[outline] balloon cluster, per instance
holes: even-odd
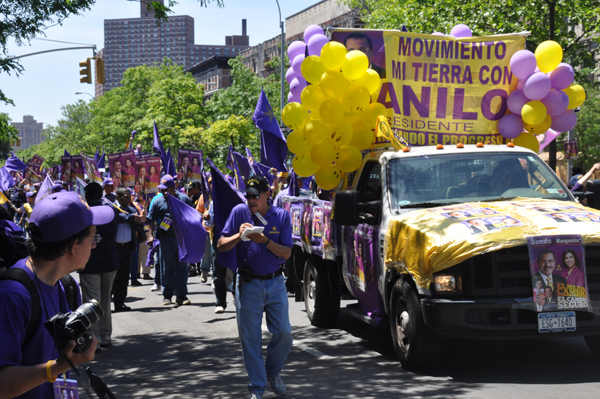
[[[352,172],[358,169],[362,161],[361,151],[370,147],[374,138],[373,128],[378,116],[387,114],[386,107],[377,102],[371,103],[371,95],[379,90],[381,82],[377,72],[369,68],[369,60],[362,51],[347,51],[343,44],[329,41],[321,27],[317,25],[309,25],[304,32],[304,41],[293,41],[288,48],[288,56],[292,63],[286,74],[286,78],[290,86],[287,105],[282,109],[282,120],[292,131],[287,138],[288,148],[295,155],[291,164],[297,174],[304,177],[314,175],[317,183],[323,189],[329,190],[338,186],[343,172]]]
[[[535,54],[527,50],[519,50],[511,57],[510,66],[512,72],[519,80],[515,90],[510,93],[507,99],[508,113],[498,121],[498,131],[505,138],[512,139],[515,144],[531,149],[537,153],[539,147],[539,142],[535,136],[548,132],[559,133],[573,129],[577,122],[577,116],[574,109],[580,106],[585,100],[585,90],[579,85],[573,84],[574,76],[574,70],[568,63],[562,63],[563,51],[559,44],[553,41],[545,41],[536,47]]]

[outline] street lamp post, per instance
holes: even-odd
[[[80,95],[85,94],[90,95],[88,96],[92,97],[93,100],[95,100],[95,96],[92,95],[92,94],[85,92],[75,92],[76,95]]]
[[[284,105],[285,100],[284,99],[285,88],[284,83],[284,44],[285,40],[284,27],[284,23],[281,17],[281,12],[278,0],[276,0],[279,12],[280,23],[281,31],[281,41],[280,64],[281,91],[280,106],[280,112],[282,112]]]

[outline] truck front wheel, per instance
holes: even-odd
[[[415,291],[407,281],[400,279],[395,283],[392,291],[390,307],[390,324],[394,348],[403,368],[410,370],[421,370],[433,367],[439,359],[441,348],[440,339],[424,324],[420,303]]]
[[[328,272],[326,265],[309,255],[304,268],[303,285],[303,291],[307,315],[312,325],[319,327],[324,327],[334,325],[339,315],[340,307],[339,281],[335,278],[336,274]]]

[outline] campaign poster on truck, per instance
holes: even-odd
[[[530,262],[530,268],[535,305],[538,312],[557,310],[581,310],[592,312],[592,308],[588,289],[584,249],[582,237],[578,235],[559,235],[557,236],[531,236],[527,238]]]

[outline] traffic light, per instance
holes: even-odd
[[[84,75],[80,78],[80,83],[86,83],[90,84],[92,83],[91,70],[91,61],[89,58],[85,61],[79,62],[80,70],[80,75]]]
[[[99,58],[95,58],[95,63],[96,83],[97,84],[104,84],[105,82],[104,63],[103,59]]]

